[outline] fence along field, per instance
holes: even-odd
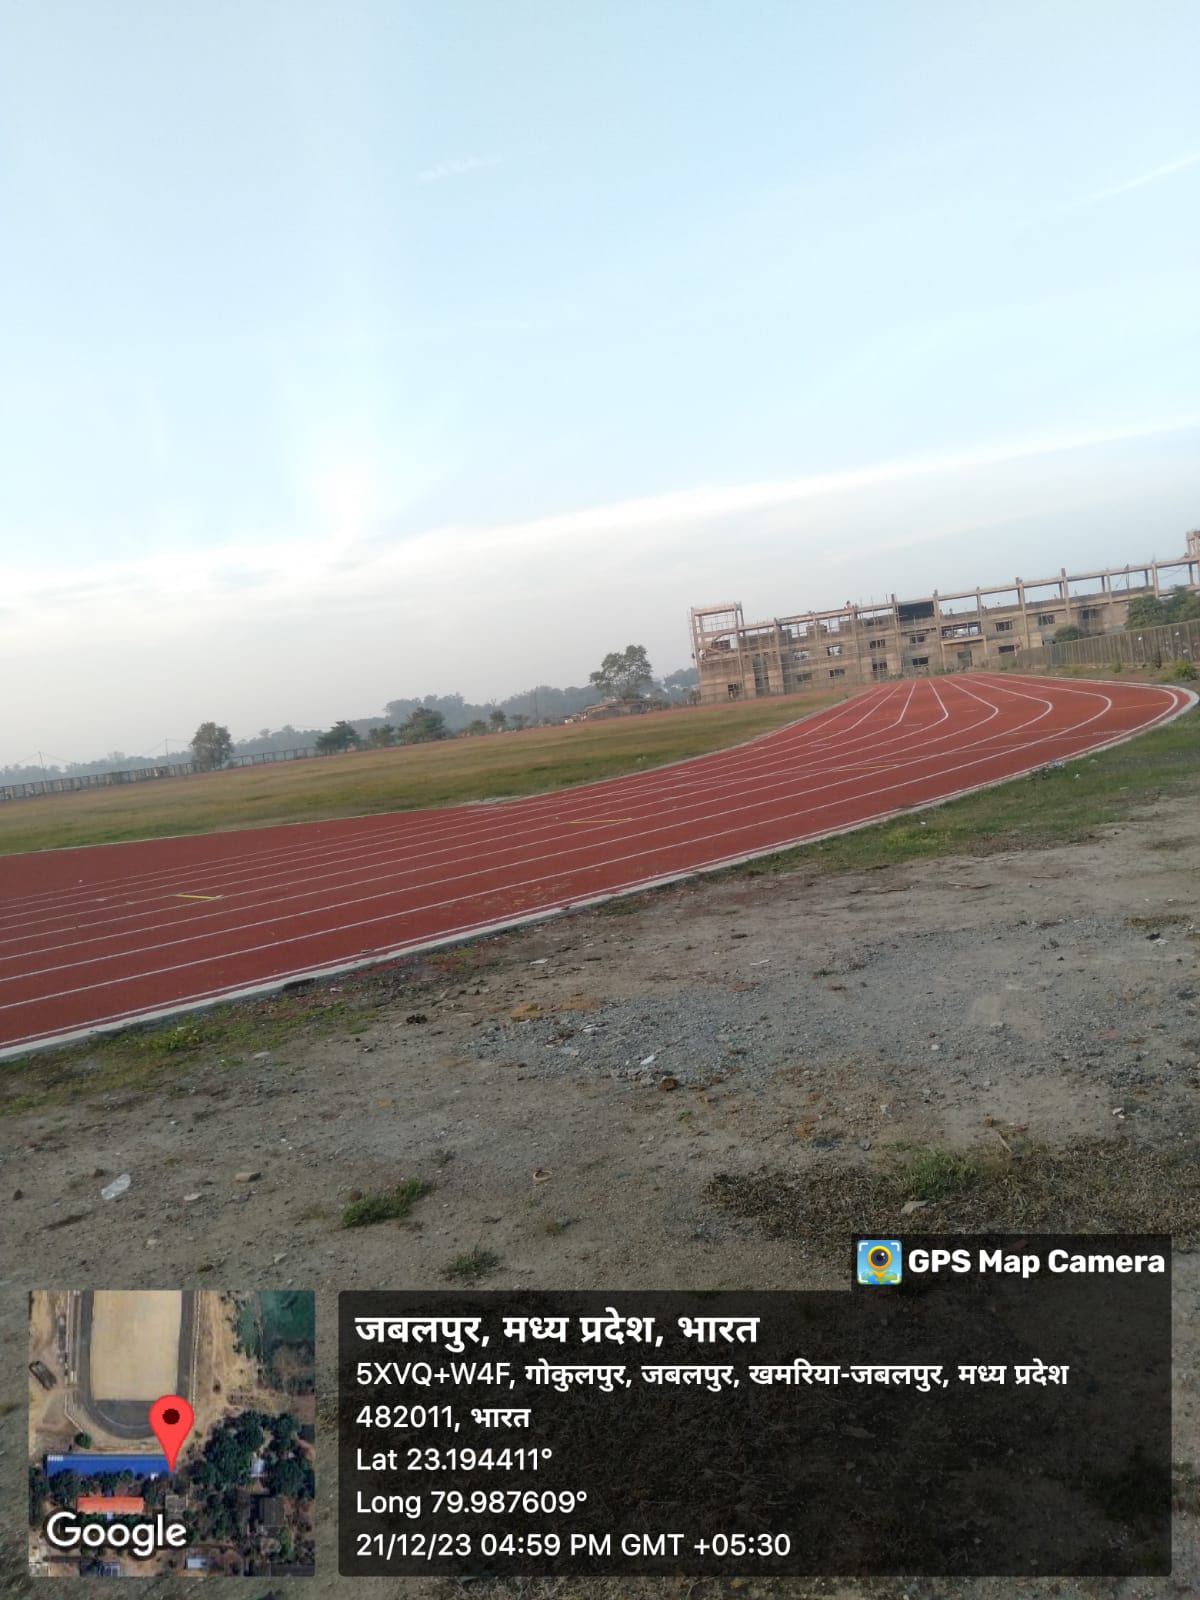
[[[1053,643],[1018,653],[1014,659],[1016,671],[1031,671],[1042,667],[1083,666],[1110,669],[1115,666],[1156,669],[1170,668],[1177,662],[1200,664],[1200,620],[1113,632],[1063,643]]]
[[[66,775],[40,780],[0,785],[0,801],[33,798],[51,794],[68,793],[97,788],[109,788],[135,783],[177,777],[193,776],[204,770],[193,761],[180,761],[108,772]],[[223,765],[228,769],[313,758],[326,754],[312,747],[278,752],[264,752],[232,757]]]

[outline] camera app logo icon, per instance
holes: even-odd
[[[898,1240],[860,1239],[857,1245],[857,1280],[860,1285],[878,1286],[899,1284],[902,1278],[903,1248]]]

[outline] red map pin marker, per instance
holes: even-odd
[[[189,1403],[178,1395],[164,1395],[154,1402],[149,1411],[150,1425],[166,1456],[169,1472],[174,1470],[176,1460],[183,1443],[194,1424],[194,1412]]]

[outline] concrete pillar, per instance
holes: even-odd
[[[942,635],[942,616],[938,591],[934,591],[932,597],[934,612],[934,628],[939,650],[939,666],[944,670],[946,665],[945,654],[945,641]]]

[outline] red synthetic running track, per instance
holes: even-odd
[[[333,971],[344,970],[764,853],[924,805],[1110,744],[1168,720],[1196,702],[1190,692],[1169,687],[975,675],[885,685],[742,746],[638,774],[524,799],[122,844],[31,853],[0,860],[0,1044],[3,1054]]]

